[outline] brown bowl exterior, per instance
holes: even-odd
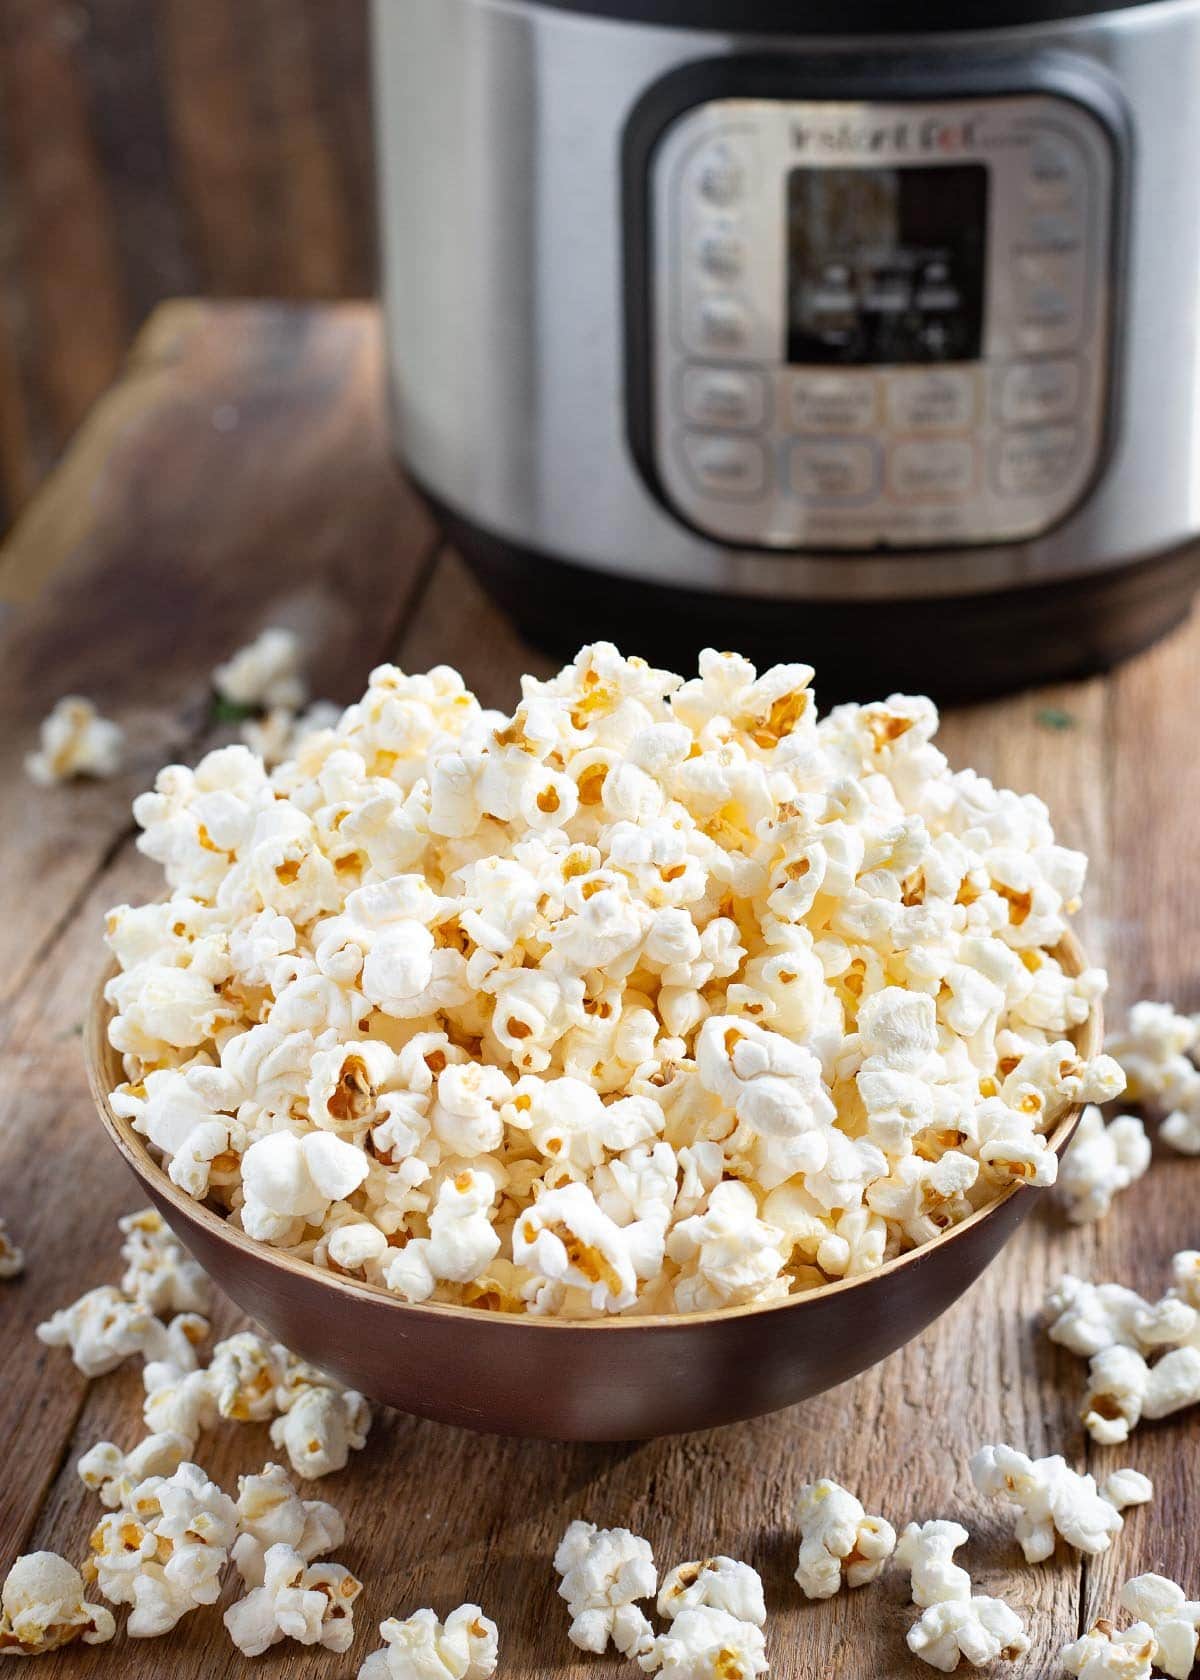
[[[108,1010],[100,987],[93,1003],[86,1039],[90,1081],[103,1123],[132,1171],[179,1238],[239,1308],[287,1346],[378,1402],[439,1421],[490,1433],[589,1441],[627,1440],[700,1430],[768,1413],[814,1396],[861,1372],[922,1331],[979,1277],[1030,1211],[1038,1191],[1018,1185],[940,1237],[866,1276],[833,1283],[769,1306],[698,1315],[578,1322],[508,1316],[460,1307],[402,1302],[384,1290],[325,1271],[253,1241],[177,1189],[128,1122],[114,1115],[107,1094],[121,1077],[118,1059],[107,1043]],[[1099,1008],[1075,1035],[1082,1055],[1098,1054],[1103,1037]],[[1077,1106],[1063,1113],[1051,1135],[1060,1156],[1081,1113]],[[1071,973],[1084,966],[1078,943],[1068,936],[1058,954]]]

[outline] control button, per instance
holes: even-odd
[[[691,314],[691,340],[702,349],[720,350],[735,350],[744,346],[750,336],[750,317],[748,308],[736,298],[722,295],[713,295],[696,298]]]
[[[694,425],[738,429],[753,429],[761,424],[766,414],[766,381],[761,373],[747,370],[698,367],[684,369],[682,385],[682,408],[685,418]]]
[[[701,197],[714,206],[726,207],[742,197],[747,185],[746,169],[737,151],[726,142],[716,142],[699,157],[696,175],[697,187]]]
[[[714,496],[753,496],[761,493],[767,482],[767,457],[763,445],[752,439],[743,437],[724,437],[688,432],[683,435],[683,452],[689,474],[699,489]]]
[[[1081,365],[1074,357],[1013,366],[1005,369],[1001,375],[999,406],[1000,418],[1007,424],[1028,425],[1071,418],[1078,408],[1081,386]]]
[[[831,440],[826,442],[806,441],[796,443],[790,453],[789,476],[792,491],[806,500],[821,503],[846,502],[870,497],[876,488],[877,472],[877,452],[873,444],[860,440]]]
[[[697,255],[700,266],[704,272],[717,279],[732,279],[738,277],[744,269],[746,249],[744,239],[731,227],[713,227],[701,234],[697,247]]]
[[[971,441],[955,439],[939,439],[926,441],[906,440],[895,445],[891,454],[889,477],[892,489],[900,496],[912,500],[936,499],[968,493],[973,489],[975,480],[975,451]]]
[[[857,433],[873,430],[878,420],[877,381],[873,375],[806,372],[792,377],[789,393],[790,421],[798,431],[819,434]]]
[[[995,460],[996,483],[1002,494],[1018,496],[1041,496],[1060,490],[1071,466],[1079,438],[1078,428],[1073,425],[1053,425],[1029,431],[1009,433],[1000,439]]]
[[[1040,136],[1034,141],[1030,157],[1027,187],[1030,198],[1040,203],[1061,205],[1070,201],[1079,175],[1080,158],[1076,146],[1064,137],[1048,133]]]
[[[1044,210],[1033,213],[1030,217],[1027,230],[1027,243],[1039,252],[1056,253],[1070,252],[1078,249],[1081,239],[1081,226],[1076,216],[1068,211]]]
[[[1053,256],[1027,256],[1019,259],[1016,266],[1015,305],[1018,340],[1025,349],[1032,351],[1060,349],[1074,342],[1081,329],[1083,271],[1078,259]]]
[[[904,432],[964,432],[970,429],[975,419],[978,393],[978,378],[974,369],[936,369],[890,374],[884,377],[889,416],[895,426]]]

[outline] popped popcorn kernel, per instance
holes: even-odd
[[[389,1618],[380,1624],[379,1633],[384,1642],[382,1648],[368,1656],[358,1671],[357,1680],[489,1680],[497,1668],[499,1643],[497,1626],[473,1603],[465,1603],[452,1612],[442,1624],[431,1609],[420,1609],[404,1620]]]
[[[43,1551],[18,1556],[0,1588],[0,1655],[33,1656],[56,1650],[78,1639],[88,1645],[104,1643],[112,1639],[116,1628],[112,1614],[105,1608],[84,1601],[84,1582],[79,1572],[69,1562],[53,1552]]]
[[[102,717],[90,700],[75,695],[61,698],[40,726],[38,750],[26,756],[25,769],[30,779],[40,786],[49,786],[80,777],[102,779],[118,775],[123,765],[125,741],[124,731],[115,723]]]
[[[802,1538],[795,1578],[808,1599],[831,1598],[843,1584],[856,1588],[878,1578],[896,1546],[895,1529],[881,1517],[868,1515],[859,1500],[828,1477],[800,1488],[798,1517]]]
[[[657,1573],[649,1543],[625,1529],[603,1529],[578,1519],[570,1524],[556,1550],[553,1562],[555,1571],[562,1577],[558,1593],[565,1599],[572,1619],[568,1638],[581,1649],[601,1654],[611,1641],[622,1654],[630,1657],[646,1647],[652,1636],[651,1626],[637,1602],[653,1596],[657,1588]]]

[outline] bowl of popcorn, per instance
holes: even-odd
[[[738,655],[707,651],[689,680],[597,643],[548,681],[527,677],[512,714],[486,710],[448,667],[413,676],[384,665],[334,726],[308,733],[273,771],[243,745],[212,750],[194,769],[171,765],[134,804],[141,849],[164,868],[168,896],[108,915],[112,969],[97,995],[87,1038],[92,1083],[107,1131],[177,1235],[236,1302],[289,1347],[379,1401],[479,1430],[617,1440],[707,1427],[790,1405],[856,1374],[920,1331],[980,1274],[1050,1182],[1083,1103],[1116,1095],[1122,1075],[1100,1049],[1103,972],[1088,966],[1066,923],[1080,901],[1087,860],[1056,842],[1045,805],[946,763],[931,701],[906,695],[818,714],[808,665],[756,669]]]

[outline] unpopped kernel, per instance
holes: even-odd
[[[111,1040],[125,1064],[112,1104],[158,1152],[175,1183],[258,1240],[410,1299],[567,1317],[718,1310],[771,1303],[828,1279],[859,1276],[957,1223],[1016,1183],[1050,1184],[1058,1166],[1047,1137],[1068,1103],[1110,1100],[1123,1082],[1111,1057],[1082,1060],[1072,1040],[1105,988],[1099,970],[1069,976],[1055,954],[1082,893],[1085,858],[1057,843],[1044,805],[946,764],[931,702],[905,696],[817,715],[808,665],[780,665],[760,675],[741,657],[707,651],[689,681],[595,643],[549,682],[527,677],[511,715],[485,710],[447,666],[416,677],[385,664],[334,726],[303,736],[273,771],[242,745],[217,749],[192,769],[170,765],[135,803],[141,849],[164,868],[169,898],[109,915]],[[295,706],[293,647],[264,637],[218,675],[222,693],[244,705]]]

